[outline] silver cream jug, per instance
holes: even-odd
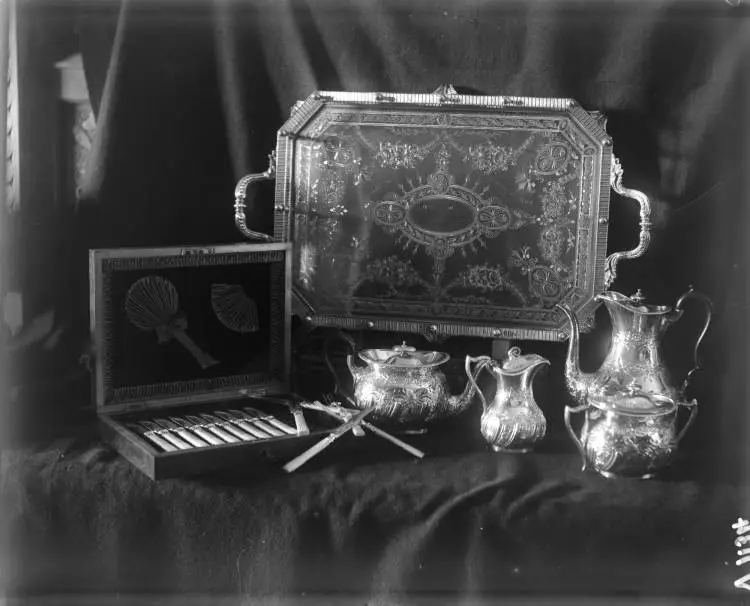
[[[519,347],[512,347],[502,363],[485,356],[474,358],[467,356],[465,363],[465,370],[471,384],[475,387],[483,406],[480,427],[483,437],[495,452],[527,452],[546,435],[546,418],[534,399],[532,384],[537,373],[543,366],[549,366],[548,360],[536,354],[522,355]],[[496,382],[496,388],[493,400],[490,404],[476,382],[479,374],[483,369],[489,370]],[[471,368],[471,363],[475,363],[475,369]]]

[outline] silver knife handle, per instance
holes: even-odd
[[[270,415],[267,415],[253,408],[245,407],[244,411],[248,413],[251,417],[255,417],[255,420],[263,421],[288,435],[296,435],[297,431],[296,429]]]
[[[161,437],[180,450],[188,450],[193,448],[190,443],[187,442],[154,424],[149,422],[143,422],[142,425],[149,431]]]
[[[297,457],[293,459],[283,466],[283,468],[288,474],[296,470],[329,446],[335,439],[335,437],[329,435],[307,450]]]
[[[260,439],[268,439],[274,437],[273,435],[266,432],[259,426],[255,424],[248,421],[237,420],[233,422],[246,431],[250,433],[256,437]]]
[[[286,435],[285,432],[281,431],[273,426],[269,423],[263,420],[257,418],[255,419],[248,419],[248,421],[253,423],[257,427],[274,437],[280,437]]]
[[[227,423],[216,424],[213,428],[217,431],[221,431],[222,433],[226,433],[243,441],[254,441],[258,438],[240,428],[233,425],[227,422]]]
[[[171,421],[183,429],[203,440],[208,444],[213,446],[226,444],[225,442],[205,429],[202,423],[189,420],[191,418],[184,419],[177,417],[170,417]]]
[[[208,429],[201,426],[195,426],[190,430],[199,437],[206,441],[209,445],[223,445],[229,442],[214,433],[209,431]],[[237,442],[237,440],[233,438],[233,442]]]
[[[166,452],[173,452],[178,450],[178,448],[156,433],[152,431],[144,431],[136,426],[130,426],[138,435],[142,436],[157,446],[162,450]]]
[[[252,428],[255,430],[252,434],[262,438],[275,437],[282,435],[279,431],[269,427],[264,423],[255,418],[251,418],[249,415],[238,410],[229,410],[228,413],[233,418],[236,423],[242,423],[242,427],[248,431]]]
[[[201,415],[205,428],[213,432],[220,437],[231,443],[239,441],[254,441],[255,437],[229,423],[222,420],[211,415]]]
[[[238,427],[258,439],[267,439],[272,436],[269,435],[247,422],[240,420],[225,412],[217,412],[216,414],[234,426]]]
[[[201,439],[196,435],[190,431],[183,429],[175,429],[171,431],[173,431],[186,441],[195,447],[199,448],[209,446],[209,444]]]
[[[296,428],[297,435],[308,435],[310,431],[305,418],[303,411],[298,407],[291,410],[295,420]]]
[[[243,440],[241,437],[236,435],[228,430],[223,429],[220,425],[207,425],[206,430],[211,432],[221,439],[228,443],[237,443]]]
[[[156,419],[155,422],[172,433],[173,436],[175,434],[194,447],[198,448],[208,446],[209,444],[205,442],[189,431],[181,428],[165,419]]]

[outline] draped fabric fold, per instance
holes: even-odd
[[[79,35],[97,119],[96,141],[72,244],[79,251],[71,271],[82,306],[86,300],[86,252],[90,247],[145,246],[241,241],[232,220],[233,188],[243,174],[264,171],[278,131],[294,103],[319,90],[430,92],[443,82],[486,94],[573,97],[588,109],[606,112],[615,150],[625,170],[624,182],[651,195],[654,207],[654,239],[645,258],[623,265],[615,288],[625,292],[640,288],[656,301],[670,303],[692,283],[713,298],[720,316],[706,343],[704,359],[715,359],[711,389],[733,399],[744,397],[744,343],[738,339],[746,323],[746,264],[742,230],[745,208],[737,204],[744,194],[746,90],[750,45],[749,12],[725,2],[684,3],[678,0],[624,1],[602,3],[532,0],[523,2],[392,0],[341,2],[333,0],[187,0],[183,2],[124,0],[100,4],[77,0]],[[613,195],[609,236],[610,251],[634,247],[639,219],[637,205]],[[249,192],[248,226],[270,233],[273,222],[273,183],[262,183]],[[728,417],[721,422],[730,433],[738,431]]]

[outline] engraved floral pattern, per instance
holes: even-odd
[[[368,264],[365,274],[365,280],[379,283],[388,286],[390,295],[399,295],[399,288],[419,286],[424,289],[429,289],[430,285],[422,278],[416,270],[409,262],[401,260],[395,256],[391,256],[381,259],[377,259]]]
[[[590,160],[571,133],[581,126],[566,119],[456,114],[449,112],[389,112],[365,108],[352,113],[336,109],[324,117],[316,115],[299,134],[298,145],[320,146],[312,155],[311,172],[294,183],[308,188],[295,196],[311,200],[307,215],[337,216],[342,237],[334,246],[315,246],[322,267],[326,257],[339,254],[339,242],[363,242],[353,265],[341,275],[345,283],[337,294],[331,281],[325,300],[326,307],[340,295],[342,314],[385,314],[410,318],[454,317],[460,320],[496,320],[558,322],[548,311],[574,289],[587,289],[591,261],[576,256],[582,251],[591,251],[590,240],[596,233],[578,224],[588,218],[580,212],[591,203],[579,200],[590,184],[582,183]],[[301,236],[330,241],[309,228]],[[317,192],[317,204],[308,193]]]
[[[568,162],[570,155],[566,145],[557,143],[543,146],[539,151],[535,160],[535,168],[538,173],[543,174],[551,174],[562,170]]]
[[[380,167],[394,170],[398,169],[407,168],[412,169],[427,156],[429,150],[429,146],[419,146],[415,144],[403,143],[395,143],[390,141],[380,142],[375,158]]]

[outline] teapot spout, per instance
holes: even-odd
[[[363,374],[363,368],[355,366],[352,361],[354,356],[348,354],[346,358],[346,363],[349,370],[355,382],[361,378]]]
[[[564,372],[565,382],[568,389],[574,399],[580,402],[585,401],[588,390],[594,374],[587,373],[583,373],[580,368],[579,358],[580,354],[579,347],[579,326],[575,316],[567,305],[563,304],[557,304],[556,307],[560,309],[565,315],[568,321],[569,327],[569,340]]]

